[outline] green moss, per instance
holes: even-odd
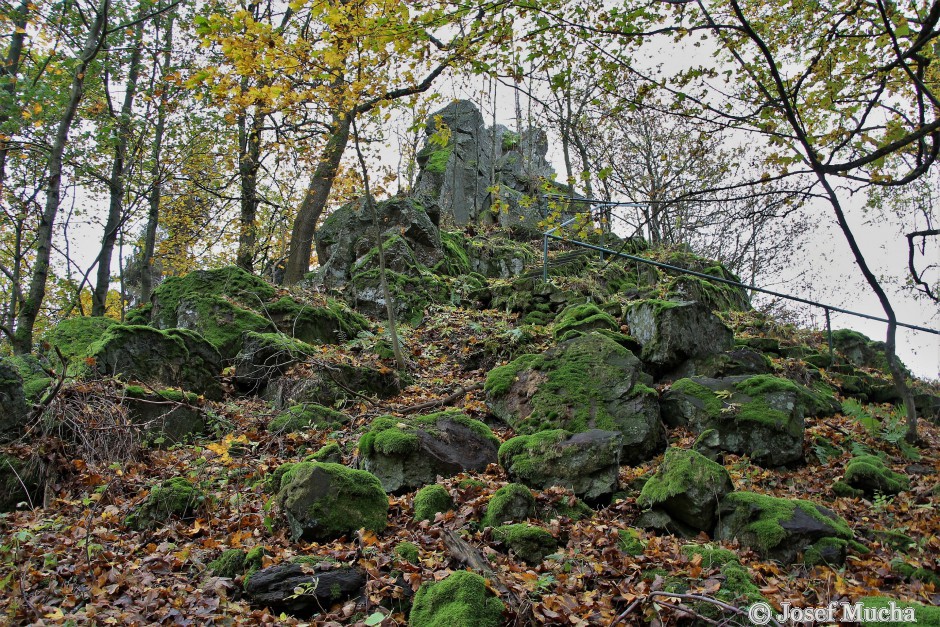
[[[916,580],[926,584],[932,584],[936,588],[940,588],[940,576],[936,573],[921,567],[916,567],[906,562],[902,558],[897,558],[891,561],[891,570],[902,577],[907,580]]]
[[[127,520],[129,525],[138,529],[152,528],[166,522],[169,517],[176,516],[183,518],[190,516],[204,499],[204,495],[184,477],[175,477],[163,482],[158,486],[154,487],[145,501]]]
[[[517,436],[508,440],[501,445],[498,451],[498,460],[500,465],[507,469],[511,469],[512,473],[525,480],[533,475],[538,467],[540,457],[539,452],[551,449],[557,444],[567,439],[571,434],[567,431],[558,429],[539,432],[531,435]]]
[[[252,575],[263,567],[263,559],[268,553],[263,546],[258,546],[248,551],[246,555],[244,564],[245,574],[243,580],[243,586],[247,587],[248,582]]]
[[[451,276],[465,275],[471,273],[471,263],[468,255],[465,249],[466,242],[464,233],[441,230],[440,234],[444,255],[444,259],[435,270]]]
[[[671,448],[665,452],[664,460],[654,476],[646,482],[637,501],[641,507],[650,507],[664,502],[675,496],[688,491],[690,486],[712,485],[717,486],[729,485],[731,481],[728,471],[722,466],[693,450]]]
[[[39,402],[47,389],[52,385],[53,379],[47,374],[38,358],[32,355],[15,355],[6,359],[14,367],[21,377],[25,399],[30,403]]]
[[[672,384],[670,389],[674,392],[693,397],[701,402],[705,411],[711,416],[716,416],[720,415],[722,408],[722,402],[712,390],[690,379],[680,379]]]
[[[418,565],[419,561],[419,547],[413,543],[405,541],[399,543],[395,546],[394,553],[396,556],[414,565]]]
[[[702,555],[701,564],[703,568],[721,567],[733,563],[739,563],[738,555],[729,550],[719,547],[711,545],[706,545],[688,544],[681,548],[682,553],[690,557],[697,555]]]
[[[940,607],[932,607],[910,602],[901,601],[882,597],[867,597],[859,600],[865,608],[873,612],[884,611],[884,616],[875,615],[871,621],[864,618],[860,623],[861,627],[911,627],[940,625]],[[890,621],[891,616],[888,609],[892,602],[900,610],[913,610],[913,621]]]
[[[910,482],[907,476],[893,471],[885,465],[881,459],[873,455],[864,455],[853,458],[847,465],[843,480],[851,487],[864,491],[869,495],[879,492],[886,494],[895,494],[910,489]]]
[[[290,512],[295,511],[303,516],[306,521],[315,523],[319,537],[336,537],[363,528],[380,533],[386,526],[389,504],[388,499],[378,479],[369,472],[348,468],[336,463],[301,462],[293,465],[283,474],[277,500],[282,511],[289,512],[288,521],[291,527],[291,535],[294,540],[304,537],[303,529],[291,519]],[[314,492],[318,498],[310,498]]]
[[[418,157],[426,159],[424,169],[429,172],[437,174],[444,174],[450,158],[453,153],[454,147],[454,143],[449,143],[446,147],[440,147],[436,145],[427,147],[420,152]]]
[[[368,320],[348,307],[342,302],[328,297],[325,306],[312,306],[299,302],[292,298],[286,296],[264,307],[265,313],[277,322],[278,326],[288,335],[309,342],[332,344],[355,338],[360,332],[371,328]]]
[[[847,498],[856,498],[864,496],[864,491],[854,488],[841,480],[838,480],[833,483],[832,490],[836,496]]]
[[[92,355],[91,347],[102,338],[106,330],[119,323],[113,319],[102,317],[77,317],[64,320],[57,324],[55,328],[45,335],[44,341],[60,350],[65,357],[73,361],[88,357]]]
[[[179,403],[197,404],[200,397],[196,394],[175,389],[170,389],[150,390],[142,386],[132,385],[126,385],[124,388],[125,393],[129,396],[140,398],[149,396],[153,394],[167,401]]]
[[[646,549],[646,544],[641,537],[639,530],[632,528],[618,530],[618,548],[628,555],[635,556],[642,555]]]
[[[141,305],[127,311],[124,318],[124,323],[132,325],[146,325],[150,323],[153,306],[150,302],[146,304]]]
[[[493,531],[493,536],[496,540],[505,544],[521,559],[528,564],[537,564],[542,562],[546,556],[557,550],[558,542],[548,531],[540,527],[522,523],[518,524],[498,526]]]
[[[554,336],[556,341],[570,331],[580,331],[602,329],[619,332],[619,326],[614,318],[601,310],[592,303],[586,303],[569,306],[559,313],[555,320]]]
[[[490,371],[487,376],[484,386],[485,392],[493,396],[499,397],[507,393],[521,371],[541,362],[542,358],[540,355],[527,354],[523,355],[504,366],[498,367]]]
[[[819,511],[815,503],[797,499],[785,499],[749,492],[734,492],[725,496],[724,503],[730,503],[735,509],[742,508],[750,512],[759,512],[758,517],[746,526],[746,530],[754,535],[759,548],[766,552],[775,548],[788,536],[781,523],[790,520],[798,506],[809,517],[830,527],[835,531],[833,537],[849,540],[853,537],[853,532],[842,518],[830,518]]]
[[[287,411],[280,414],[270,421],[267,428],[269,432],[294,432],[314,427],[320,429],[339,429],[351,419],[342,413],[317,404],[310,403],[290,407]]]
[[[502,136],[501,141],[501,147],[504,152],[508,151],[518,146],[519,142],[519,134],[511,131],[505,131]]]
[[[591,517],[595,512],[585,502],[578,498],[571,500],[567,498],[563,498],[547,507],[540,517],[543,521],[549,521],[555,518],[564,517],[576,521]]]
[[[159,311],[155,312],[155,321],[162,329],[176,326],[175,316],[181,300],[189,298],[218,297],[225,296],[248,308],[259,308],[261,304],[272,299],[276,292],[275,288],[263,280],[250,274],[234,265],[214,270],[199,270],[180,277],[167,277],[155,290],[154,301],[159,303]]]
[[[423,416],[399,419],[391,416],[380,417],[373,421],[368,432],[361,437],[358,445],[361,454],[368,456],[376,453],[388,456],[397,456],[406,455],[417,450],[419,442],[418,432],[436,433],[438,422],[443,421],[459,424],[496,443],[499,442],[487,425],[472,419],[462,412],[453,411],[437,412]]]
[[[803,556],[803,562],[806,566],[829,565],[831,560],[832,565],[838,565],[842,562],[848,543],[845,539],[829,537],[823,538],[806,549]],[[832,560],[827,558],[829,555],[838,557]]]
[[[464,491],[478,491],[483,489],[486,487],[486,483],[480,480],[472,478],[467,478],[460,481],[457,485],[457,489]]]
[[[535,508],[535,500],[530,489],[523,485],[515,483],[509,483],[496,491],[491,498],[487,506],[486,512],[482,520],[483,526],[496,526],[501,525],[510,520],[521,521],[531,516]]]
[[[436,514],[453,509],[454,505],[453,501],[448,491],[442,485],[427,485],[416,492],[413,503],[414,515],[415,520],[420,521],[426,520],[433,521]]]
[[[230,549],[225,551],[215,560],[208,564],[209,570],[216,576],[230,578],[234,578],[242,574],[244,570],[246,554],[243,550],[237,549]]]
[[[489,593],[485,581],[481,576],[469,571],[456,571],[441,581],[424,583],[415,594],[409,621],[410,627],[500,627],[503,623],[504,604]]]
[[[341,448],[338,443],[334,441],[327,444],[316,451],[312,456],[314,461],[325,462],[341,463],[343,453]]]
[[[284,476],[288,473],[295,464],[292,462],[280,465],[267,475],[264,482],[265,491],[269,493],[276,493],[280,490]]]

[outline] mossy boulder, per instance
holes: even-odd
[[[333,564],[326,560],[321,560],[315,565],[300,562],[282,563],[258,571],[246,578],[245,592],[253,605],[270,608],[275,614],[284,613],[301,618],[307,618],[322,612],[327,608],[360,595],[366,583],[365,573],[360,568]]]
[[[846,466],[843,481],[852,488],[861,492],[870,497],[877,493],[892,495],[910,489],[910,481],[906,475],[895,472],[886,466],[882,459],[873,455],[863,455],[851,459]]]
[[[0,440],[11,439],[24,428],[29,409],[24,392],[23,380],[14,364],[5,358],[0,357]]]
[[[235,370],[234,375],[234,382],[241,391],[256,392],[263,390],[272,380],[281,376],[293,365],[317,353],[315,348],[304,342],[279,333],[257,333],[249,330],[242,338],[242,347],[234,359]]]
[[[520,559],[530,565],[536,565],[542,562],[546,556],[555,552],[558,547],[558,542],[550,532],[540,527],[522,523],[517,524],[497,526],[493,531],[494,539],[504,544]]]
[[[311,456],[314,461],[334,463],[342,463],[343,455],[342,447],[336,442],[330,442],[319,449]]]
[[[287,522],[292,540],[328,541],[363,528],[377,532],[382,531],[387,524],[388,498],[378,479],[368,472],[348,468],[339,464],[312,462],[302,462],[293,465],[282,475],[276,501]]]
[[[218,558],[212,561],[207,565],[212,574],[219,577],[231,578],[233,579],[245,573],[248,567],[246,564],[247,553],[240,549],[230,549],[222,552]]]
[[[190,518],[206,498],[200,489],[184,477],[175,477],[162,482],[153,488],[143,503],[128,517],[127,523],[132,527],[140,530],[164,526],[172,517],[184,518]]]
[[[101,317],[80,316],[66,319],[61,321],[43,337],[44,342],[50,346],[59,350],[72,364],[73,368],[83,359],[91,356],[88,349],[99,340],[107,329],[119,323],[111,318]]]
[[[509,237],[489,236],[476,236],[465,245],[470,264],[472,270],[486,277],[507,279],[521,275],[524,271],[537,257],[536,251],[526,243],[514,240]]]
[[[416,492],[413,502],[414,518],[418,521],[429,520],[433,521],[437,513],[445,512],[454,508],[454,502],[446,488],[437,484],[425,486]]]
[[[719,505],[722,499],[734,489],[729,472],[724,467],[692,450],[672,448],[667,450],[663,462],[657,470],[656,474],[645,483],[637,502],[642,507],[660,509],[685,525],[703,531],[710,532],[714,526]]]
[[[358,442],[364,468],[377,476],[387,492],[400,493],[434,483],[438,476],[448,477],[469,471],[481,471],[497,460],[498,440],[487,426],[458,411],[445,411],[417,417],[399,419],[389,416],[376,419]]]
[[[446,281],[429,270],[421,269],[409,274],[389,270],[385,271],[389,291],[395,305],[395,312],[399,319],[408,321],[420,318],[430,304],[450,302],[451,293]],[[356,273],[348,283],[347,292],[350,304],[361,313],[378,318],[387,316],[384,290],[382,289],[379,269],[375,268]]]
[[[737,606],[746,606],[759,602],[767,602],[754,582],[747,569],[743,566],[735,553],[729,550],[711,545],[688,544],[681,547],[681,552],[693,560],[700,556],[700,564],[705,569],[720,569],[723,579],[720,589],[713,595],[720,601]],[[714,618],[715,607],[704,604],[696,605],[696,610],[708,617]]]
[[[596,429],[619,432],[623,446],[621,458],[623,463],[639,463],[652,458],[665,448],[665,431],[660,420],[658,394],[648,385],[651,381],[644,373],[637,357],[609,337],[597,332],[590,332],[562,343],[539,355],[524,355],[488,374],[485,385],[488,405],[497,416],[521,434],[533,434],[541,431],[560,429],[575,433]]]
[[[832,343],[835,350],[847,361],[854,366],[868,368],[886,373],[890,373],[885,352],[885,343],[878,341],[874,341],[862,333],[848,329],[838,329],[832,331]]]
[[[646,544],[642,538],[638,529],[632,528],[628,528],[618,530],[618,541],[617,546],[623,552],[628,555],[635,556],[641,555],[645,552]]]
[[[124,403],[128,410],[128,417],[133,424],[145,426],[145,439],[161,448],[184,442],[188,436],[204,433],[207,422],[201,401],[195,393],[171,389],[154,390],[135,385],[129,385],[124,388]]]
[[[419,547],[411,542],[405,541],[397,544],[394,549],[394,554],[399,558],[416,566],[419,562]]]
[[[686,426],[703,436],[696,448],[708,456],[714,456],[706,450],[731,452],[750,456],[754,462],[767,466],[780,466],[800,461],[803,457],[803,436],[806,414],[815,415],[827,411],[829,406],[821,392],[810,389],[788,380],[768,375],[716,378],[696,377],[678,380],[663,394],[661,408],[664,421],[671,426]]]
[[[335,406],[342,401],[362,394],[371,397],[386,398],[397,395],[402,390],[402,383],[398,373],[390,368],[378,369],[369,366],[348,364],[341,360],[327,355],[320,355],[317,360],[324,365],[299,374],[288,374],[270,381],[261,392],[262,398],[272,402],[275,408],[284,409],[300,404],[313,403],[325,406]]]
[[[316,404],[299,404],[291,407],[287,410],[279,414],[269,422],[267,428],[269,432],[276,433],[294,432],[312,428],[327,430],[337,430],[350,421],[350,417],[338,411]]]
[[[479,575],[468,571],[456,571],[440,581],[424,583],[415,594],[408,624],[413,627],[499,627],[504,623],[502,615],[505,608],[502,602],[490,593],[483,578]]]
[[[368,330],[370,325],[367,319],[352,310],[342,302],[328,297],[324,306],[317,306],[306,304],[286,296],[264,306],[264,314],[274,322],[280,332],[290,337],[308,344],[341,344],[356,337],[361,331]]]
[[[682,301],[644,300],[629,304],[625,309],[624,318],[631,334],[642,346],[640,357],[644,362],[661,372],[676,368],[687,360],[715,355],[733,348],[733,333],[706,305],[696,302]]]
[[[46,391],[50,388],[54,381],[47,371],[49,364],[44,358],[29,354],[27,355],[15,355],[6,359],[7,363],[11,365],[16,369],[23,381],[23,392],[27,403],[37,403],[42,399]]]
[[[844,561],[847,543],[853,539],[853,532],[844,520],[827,508],[805,500],[785,499],[749,492],[732,492],[724,497],[718,511],[718,521],[714,534],[715,539],[729,541],[736,540],[744,546],[750,547],[765,559],[775,559],[787,564],[796,562],[801,554],[812,547],[831,564],[839,564]]]
[[[622,436],[619,432],[603,431],[594,429],[575,434],[562,430],[543,431],[532,435],[517,436],[505,442],[499,449],[499,463],[505,469],[511,480],[539,489],[558,486],[570,489],[577,495],[588,500],[601,500],[616,492],[622,445]]]
[[[554,338],[558,340],[564,337],[570,332],[578,332],[582,333],[593,330],[607,330],[619,333],[619,325],[615,319],[592,303],[570,305],[556,316],[555,321]]]
[[[116,324],[108,327],[97,341],[88,348],[88,356],[94,359],[95,368],[100,374],[138,381],[157,389],[177,387],[217,400],[221,398],[222,392],[219,377],[221,370],[221,358],[217,350],[197,333],[181,329],[158,330],[148,326],[133,326]]]
[[[498,526],[510,521],[521,522],[534,515],[536,502],[529,488],[521,484],[509,483],[496,491],[488,502],[486,512],[482,521],[485,526]]]
[[[42,505],[43,469],[42,462],[37,458],[23,460],[0,452],[0,512],[7,512],[12,511],[21,503],[38,507]]]

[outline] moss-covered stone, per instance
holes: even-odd
[[[569,306],[556,316],[554,334],[556,340],[564,336],[570,331],[576,331],[583,332],[604,329],[619,333],[619,325],[613,317],[599,308],[594,303],[586,303]]]
[[[529,488],[521,484],[509,483],[496,491],[488,502],[486,512],[482,521],[485,526],[498,526],[510,521],[521,522],[532,516],[535,509],[535,499]]]
[[[873,455],[864,455],[852,458],[846,466],[843,481],[850,487],[861,491],[869,496],[879,493],[891,495],[910,489],[910,482],[907,476],[893,471],[887,467],[882,459]]]
[[[453,501],[448,491],[441,485],[436,484],[425,486],[416,492],[413,503],[414,515],[415,520],[420,521],[426,520],[433,521],[437,513],[441,513],[453,509],[454,505]]]
[[[43,340],[51,346],[59,349],[63,356],[74,362],[91,356],[90,347],[100,340],[105,331],[119,322],[105,317],[76,317],[61,321],[50,331],[44,336]]]
[[[273,298],[276,292],[275,288],[263,280],[235,266],[230,266],[212,270],[198,270],[182,276],[168,277],[155,289],[153,297],[154,305],[151,316],[153,323],[160,328],[170,328],[178,326],[178,312],[181,302],[189,298],[218,297],[225,297],[248,309],[256,309]]]
[[[219,557],[208,564],[208,568],[214,575],[219,577],[234,578],[242,574],[245,568],[245,564],[246,552],[239,549],[230,549],[223,552]]]
[[[540,564],[546,556],[556,551],[558,547],[558,541],[546,530],[541,527],[520,523],[496,527],[493,531],[493,538],[508,546],[518,558],[531,565]]]
[[[293,406],[270,421],[267,428],[269,432],[277,433],[292,432],[313,428],[328,430],[337,430],[350,421],[350,417],[342,413],[317,404],[303,404]]]
[[[621,437],[619,433],[593,430],[578,434],[572,434],[563,430],[550,430],[527,436],[518,436],[506,441],[499,449],[499,462],[506,470],[510,478],[531,487],[542,489],[555,485],[568,488],[583,498],[595,500],[609,496],[616,490],[620,459]]]
[[[292,539],[296,540],[321,541],[332,539],[362,528],[377,532],[383,530],[387,523],[388,499],[377,478],[369,472],[347,468],[339,464],[312,462],[303,462],[292,465],[282,476],[276,502],[286,518]]]
[[[807,566],[825,565],[840,566],[845,560],[848,544],[845,539],[832,537],[827,537],[821,539],[808,547],[805,551],[803,557],[803,563]]]
[[[463,233],[454,231],[441,230],[440,234],[442,247],[443,247],[444,259],[433,269],[439,273],[454,276],[466,275],[471,273],[472,269],[469,257],[466,250],[467,239]]]
[[[292,298],[285,296],[274,302],[264,306],[264,312],[276,325],[279,331],[288,336],[309,344],[338,344],[355,338],[361,331],[368,330],[370,326],[368,320],[341,302],[331,298],[327,298],[325,306],[313,306],[302,303]]]
[[[421,318],[430,304],[450,302],[450,289],[445,280],[428,270],[423,270],[415,274],[406,274],[387,269],[386,278],[388,286],[396,307],[396,313],[402,321],[411,321]],[[355,273],[349,282],[348,293],[355,309],[365,314],[381,318],[387,316],[384,293],[382,289],[379,269],[375,268]]]
[[[767,602],[754,582],[746,568],[741,564],[736,554],[726,549],[711,545],[702,545],[690,544],[682,547],[681,551],[691,558],[701,556],[701,566],[705,569],[719,568],[724,578],[720,588],[715,594],[715,598],[723,602],[739,606],[744,606],[759,602]],[[709,618],[718,618],[716,608],[707,604],[696,604],[696,611]]]
[[[642,507],[662,509],[675,519],[695,529],[710,531],[714,524],[719,503],[733,488],[730,475],[724,467],[692,450],[672,448],[667,450],[663,461],[654,476],[645,483],[637,502]]]
[[[53,382],[46,370],[42,361],[34,355],[15,355],[6,359],[16,369],[22,380],[23,394],[27,403],[36,403],[40,401]]]
[[[409,619],[410,627],[500,627],[503,623],[504,604],[489,593],[485,581],[481,576],[469,571],[455,571],[439,582],[424,582],[415,595]]]
[[[407,418],[381,417],[373,421],[368,431],[360,438],[358,446],[365,468],[378,476],[387,491],[398,492],[410,490],[435,482],[437,476],[449,477],[465,471],[481,471],[496,460],[498,440],[487,426],[459,411],[454,410]]]
[[[725,496],[719,509],[719,518],[714,537],[723,540],[736,539],[743,545],[753,548],[763,556],[791,563],[795,561],[800,553],[825,538],[836,538],[847,542],[853,539],[853,533],[845,521],[829,510],[809,501],[794,499],[783,499],[750,492],[733,492]]]
[[[662,371],[667,371],[680,365],[688,360],[717,354],[733,348],[733,332],[705,305],[698,302],[649,299],[631,303],[625,308],[624,319],[630,330],[630,335],[636,338],[642,346],[641,357],[644,362]]]
[[[533,434],[541,431],[563,429],[572,433],[579,433],[594,429],[619,432],[622,436],[622,458],[625,463],[639,463],[653,457],[665,448],[665,433],[659,417],[658,395],[645,384],[651,382],[643,372],[639,359],[618,343],[599,332],[591,332],[562,343],[539,355],[523,355],[505,366],[494,369],[488,374],[484,387],[488,404],[495,414],[521,434]]]
[[[936,588],[940,588],[940,574],[923,567],[919,567],[909,564],[901,558],[896,558],[891,561],[891,570],[902,577],[907,580],[915,580],[927,584],[931,584]]]
[[[264,483],[265,491],[269,493],[276,494],[280,490],[282,480],[285,475],[296,463],[294,462],[288,462],[279,466],[266,475],[264,479]]]
[[[330,442],[319,449],[311,456],[314,461],[336,463],[342,463],[343,452],[339,444],[335,442]]]
[[[413,543],[406,541],[398,543],[395,547],[394,552],[397,557],[410,563],[416,566],[419,562],[419,547]]]
[[[618,530],[618,548],[627,555],[636,556],[641,555],[645,552],[646,544],[642,538],[638,529],[632,528],[628,528]]]
[[[153,488],[146,499],[128,518],[127,523],[137,529],[144,529],[157,527],[163,525],[172,517],[186,518],[192,515],[204,500],[205,496],[199,488],[183,477],[175,477],[165,481]]]

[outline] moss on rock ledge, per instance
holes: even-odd
[[[439,582],[424,582],[415,595],[409,620],[410,627],[498,627],[503,624],[503,603],[488,591],[485,580],[481,576],[469,571],[455,571]]]
[[[267,428],[271,432],[292,432],[310,428],[327,429],[339,429],[351,419],[342,413],[320,405],[311,403],[293,406],[270,421]]]

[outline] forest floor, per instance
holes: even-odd
[[[620,470],[624,497],[578,522],[560,517],[546,526],[561,541],[558,553],[532,567],[491,546],[489,534],[478,524],[490,495],[508,480],[498,465],[473,476],[485,483],[484,489],[457,489],[464,475],[442,481],[456,497],[456,510],[420,524],[412,519],[412,494],[390,498],[389,525],[381,534],[364,533],[327,544],[292,543],[262,482],[265,475],[283,463],[297,461],[332,439],[344,445],[346,464],[353,463],[357,435],[374,418],[451,396],[456,389],[479,386],[500,354],[493,338],[515,324],[511,315],[441,307],[430,309],[420,326],[403,328],[413,380],[399,397],[379,401],[357,398],[341,409],[354,418],[344,431],[271,434],[264,428],[275,412],[259,399],[231,396],[224,402],[212,404],[216,431],[196,442],[163,450],[127,448],[124,462],[102,462],[80,457],[51,437],[19,443],[60,470],[43,503],[0,517],[0,624],[190,625],[195,624],[406,624],[403,603],[423,581],[439,579],[460,566],[444,542],[444,530],[456,530],[488,559],[496,578],[492,588],[511,592],[512,620],[559,624],[611,624],[630,607],[621,624],[674,624],[682,619],[681,599],[648,598],[673,577],[687,582],[687,593],[714,596],[726,582],[720,566],[709,568],[679,550],[691,540],[640,532],[643,554],[633,556],[620,549],[618,531],[631,525],[638,515],[636,479],[653,472],[662,458]],[[873,433],[855,417],[841,414],[825,419],[808,419],[805,438],[806,464],[789,470],[767,470],[729,454],[723,459],[737,489],[818,502],[843,515],[869,553],[852,553],[844,566],[786,567],[760,560],[753,552],[732,545],[763,596],[776,605],[819,606],[876,595],[940,606],[940,592],[932,584],[900,576],[890,563],[897,558],[936,573],[940,564],[940,427],[922,421],[919,459],[908,459],[883,431]],[[342,563],[357,563],[368,575],[366,595],[304,621],[251,606],[242,595],[242,581],[213,577],[207,565],[227,548],[265,547],[265,567],[301,555],[329,556]],[[194,517],[151,531],[134,531],[124,521],[158,481],[182,475],[201,485],[208,495]],[[893,468],[910,476],[912,488],[894,497],[870,500],[834,497],[831,485],[842,476],[845,461],[860,447],[886,454]],[[480,420],[490,420],[482,390],[472,389],[448,404]],[[329,346],[322,349],[352,361],[388,368],[368,355],[371,351]],[[396,556],[394,548],[405,540],[420,547],[417,565]],[[88,398],[109,394],[108,382],[73,383]],[[536,496],[542,506],[570,497],[562,490],[546,490]],[[691,447],[691,432],[671,430],[670,445]],[[479,351],[493,355],[477,369],[465,369]],[[493,425],[501,440],[513,435],[508,429]],[[547,331],[531,348],[549,340]]]

